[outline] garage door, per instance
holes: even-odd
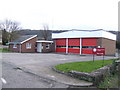
[[[65,54],[66,50],[66,39],[59,39],[55,40],[56,42],[56,52],[64,52]]]
[[[81,39],[77,38],[70,39],[72,38],[68,39],[68,53],[80,53],[80,40]]]
[[[92,48],[96,47],[97,45],[97,38],[83,38],[82,41],[82,54],[92,54]]]

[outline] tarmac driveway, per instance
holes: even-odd
[[[92,56],[88,56],[72,55],[65,55],[61,54],[45,53],[3,53],[2,56],[2,60],[5,62],[11,63],[16,65],[17,66],[25,68],[28,70],[29,70],[34,73],[47,79],[55,80],[55,81],[67,84],[74,85],[87,85],[92,83],[90,83],[85,81],[79,80],[66,76],[62,74],[57,73],[51,69],[51,67],[57,64],[65,63],[69,62],[84,61],[88,61],[93,59],[93,57]],[[101,60],[102,58],[101,56],[97,56],[96,55],[95,60]],[[105,56],[105,59],[109,59],[114,58],[116,57]]]

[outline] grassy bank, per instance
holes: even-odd
[[[120,73],[115,73],[117,74],[106,77],[104,81],[99,84],[98,88],[116,88],[120,87],[120,77],[119,79]]]
[[[89,61],[75,62],[62,64],[56,65],[55,68],[61,71],[66,72],[74,70],[74,71],[85,72],[91,72],[100,68],[113,62],[114,59],[110,59],[108,60],[104,60],[104,63],[103,60],[96,61],[92,62],[94,61]]]

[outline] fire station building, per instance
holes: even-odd
[[[66,54],[70,53],[81,54],[79,55],[86,54],[93,54],[92,49],[93,48],[97,47],[100,48],[105,48],[105,55],[115,55],[116,49],[116,35],[101,29],[97,30],[72,30],[60,33],[53,33],[52,36],[53,41],[54,39],[55,45],[55,52],[62,53],[66,53]]]

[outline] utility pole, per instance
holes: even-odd
[[[120,34],[120,2],[118,2],[118,28],[117,37],[117,41]],[[118,57],[120,60],[120,51],[118,47]]]

